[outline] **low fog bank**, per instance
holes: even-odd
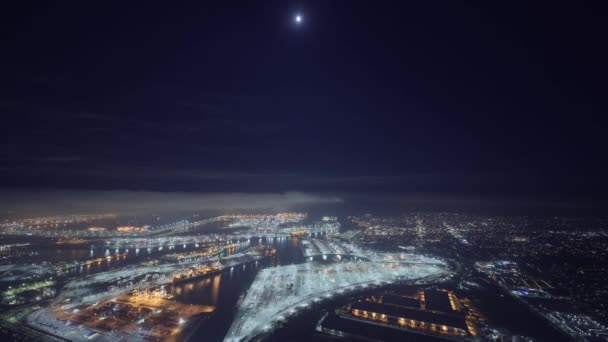
[[[400,212],[442,212],[493,215],[569,216],[608,216],[608,205],[607,201],[539,196],[499,196],[477,195],[440,195],[419,193],[417,194],[380,194],[368,195],[354,194],[350,196],[342,195],[350,210],[359,213],[365,212],[385,214]]]
[[[306,192],[264,193],[198,193],[135,191],[120,190],[112,191],[46,190],[41,191],[25,190],[0,191],[0,218],[36,217],[48,215],[113,213],[120,214],[200,213],[269,212],[284,211],[306,211],[316,217],[326,215],[348,216],[368,213],[382,215],[398,215],[409,212],[444,212],[497,215],[607,216],[608,203],[600,201],[588,201],[553,198],[468,196],[453,195],[358,193],[321,194]]]
[[[131,191],[67,191],[61,190],[29,191],[13,191],[0,191],[0,215],[9,217],[22,216],[33,216],[67,214],[115,213],[120,214],[225,210],[292,210],[310,205],[337,204],[343,201],[340,197],[319,195],[300,192],[272,193],[189,193],[167,192]]]

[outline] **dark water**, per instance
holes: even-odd
[[[469,291],[466,295],[472,299],[474,304],[482,313],[486,315],[491,325],[503,328],[515,333],[534,338],[535,340],[556,342],[559,341],[571,341],[569,338],[555,328],[540,316],[533,312],[524,303],[510,295],[490,282],[480,282],[484,285],[478,289],[473,291]]]

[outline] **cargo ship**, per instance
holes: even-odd
[[[254,247],[254,249],[255,251],[262,255],[268,256],[272,256],[276,255],[276,249],[271,246],[265,245],[258,245]]]
[[[190,267],[181,272],[175,273],[173,279],[173,283],[175,284],[192,280],[200,278],[206,276],[217,274],[221,272],[221,270],[219,266],[219,262],[212,264],[207,264],[201,265],[194,267]]]

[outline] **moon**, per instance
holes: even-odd
[[[298,14],[296,14],[294,18],[294,21],[298,24],[300,24],[301,23],[303,19],[302,15]]]

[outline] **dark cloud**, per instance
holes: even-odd
[[[68,5],[58,2],[0,12],[5,15],[2,32],[5,53],[0,68],[0,110],[4,120],[0,143],[0,186],[7,187],[224,192],[283,192],[292,190],[333,193],[346,191],[437,194],[547,196],[578,198],[605,198],[607,193],[604,126],[597,124],[606,111],[604,96],[606,50],[601,45],[604,19],[591,6],[514,7],[488,2],[476,5],[399,2],[371,7],[368,2],[350,1],[348,7],[332,2],[307,3],[307,25],[296,31],[284,20],[292,10],[287,1],[271,1],[262,5],[255,2],[236,8],[223,2],[176,6],[108,6]]]

